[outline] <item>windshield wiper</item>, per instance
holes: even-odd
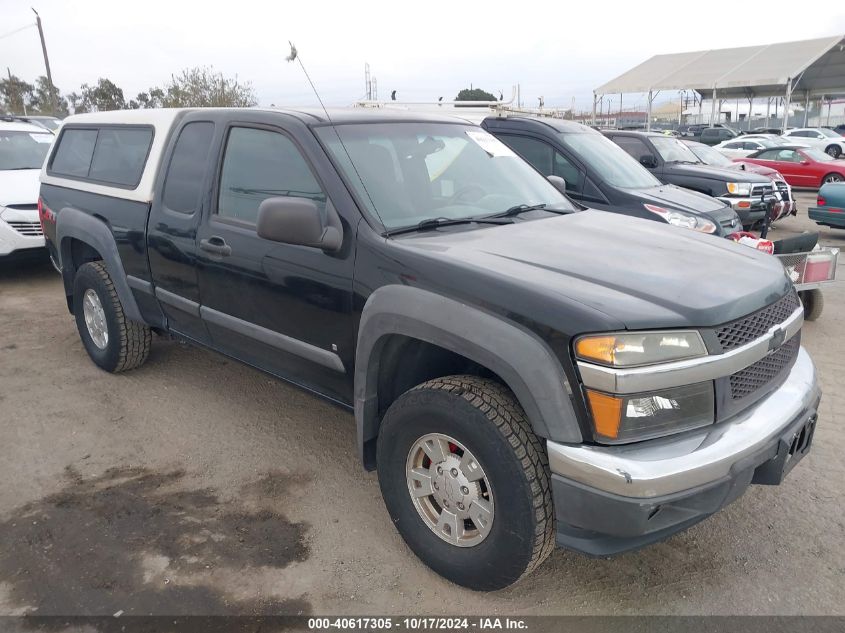
[[[2,168],[1,170],[9,171],[20,170],[37,169],[41,169],[41,166],[17,166],[19,167]]]
[[[415,225],[393,229],[384,232],[382,236],[391,236],[404,233],[429,230],[445,226],[476,223],[495,224],[499,225],[511,223],[508,221],[500,221],[491,217],[468,217],[455,219],[445,218],[430,218],[422,221]]]
[[[484,217],[491,218],[499,218],[512,217],[527,212],[537,210],[542,210],[556,214],[568,214],[573,212],[573,210],[563,209],[557,209],[551,208],[545,203],[532,205],[522,204],[513,206],[502,212]]]

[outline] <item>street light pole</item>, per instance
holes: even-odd
[[[53,84],[45,40],[41,20],[37,11],[33,7],[32,10],[35,14],[37,19],[37,26],[39,33],[46,71],[46,75],[48,84],[48,88],[50,91],[50,101],[52,109],[52,114],[56,114],[58,111],[58,105],[56,92]]]

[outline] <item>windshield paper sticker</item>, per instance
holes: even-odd
[[[48,144],[52,142],[53,138],[53,134],[39,133],[30,133],[30,137],[34,140],[39,143],[43,143]]]
[[[483,131],[469,130],[466,132],[467,136],[477,144],[492,157],[503,157],[501,156],[516,157],[515,153],[503,143],[489,133]]]

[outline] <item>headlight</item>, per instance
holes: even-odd
[[[705,233],[711,234],[717,232],[717,227],[715,223],[703,217],[682,212],[666,209],[662,207],[650,204],[643,204],[644,208],[648,211],[657,215],[664,219],[667,223]]]
[[[596,439],[605,443],[618,443],[643,440],[710,425],[715,421],[714,389],[712,381],[640,394],[620,396],[610,395],[587,389],[586,393],[592,416]]]
[[[746,196],[750,196],[751,194],[752,187],[751,183],[734,183],[730,182],[726,184],[728,193],[733,195]]]
[[[582,336],[575,341],[575,356],[579,359],[614,367],[633,367],[675,361],[708,355],[700,334],[696,331],[637,332]]]

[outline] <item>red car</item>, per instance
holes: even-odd
[[[733,162],[758,165],[771,168],[781,173],[787,182],[794,187],[808,187],[817,188],[825,183],[845,181],[845,161],[833,158],[820,149],[806,147],[785,145],[761,150],[746,157],[737,159]]]

